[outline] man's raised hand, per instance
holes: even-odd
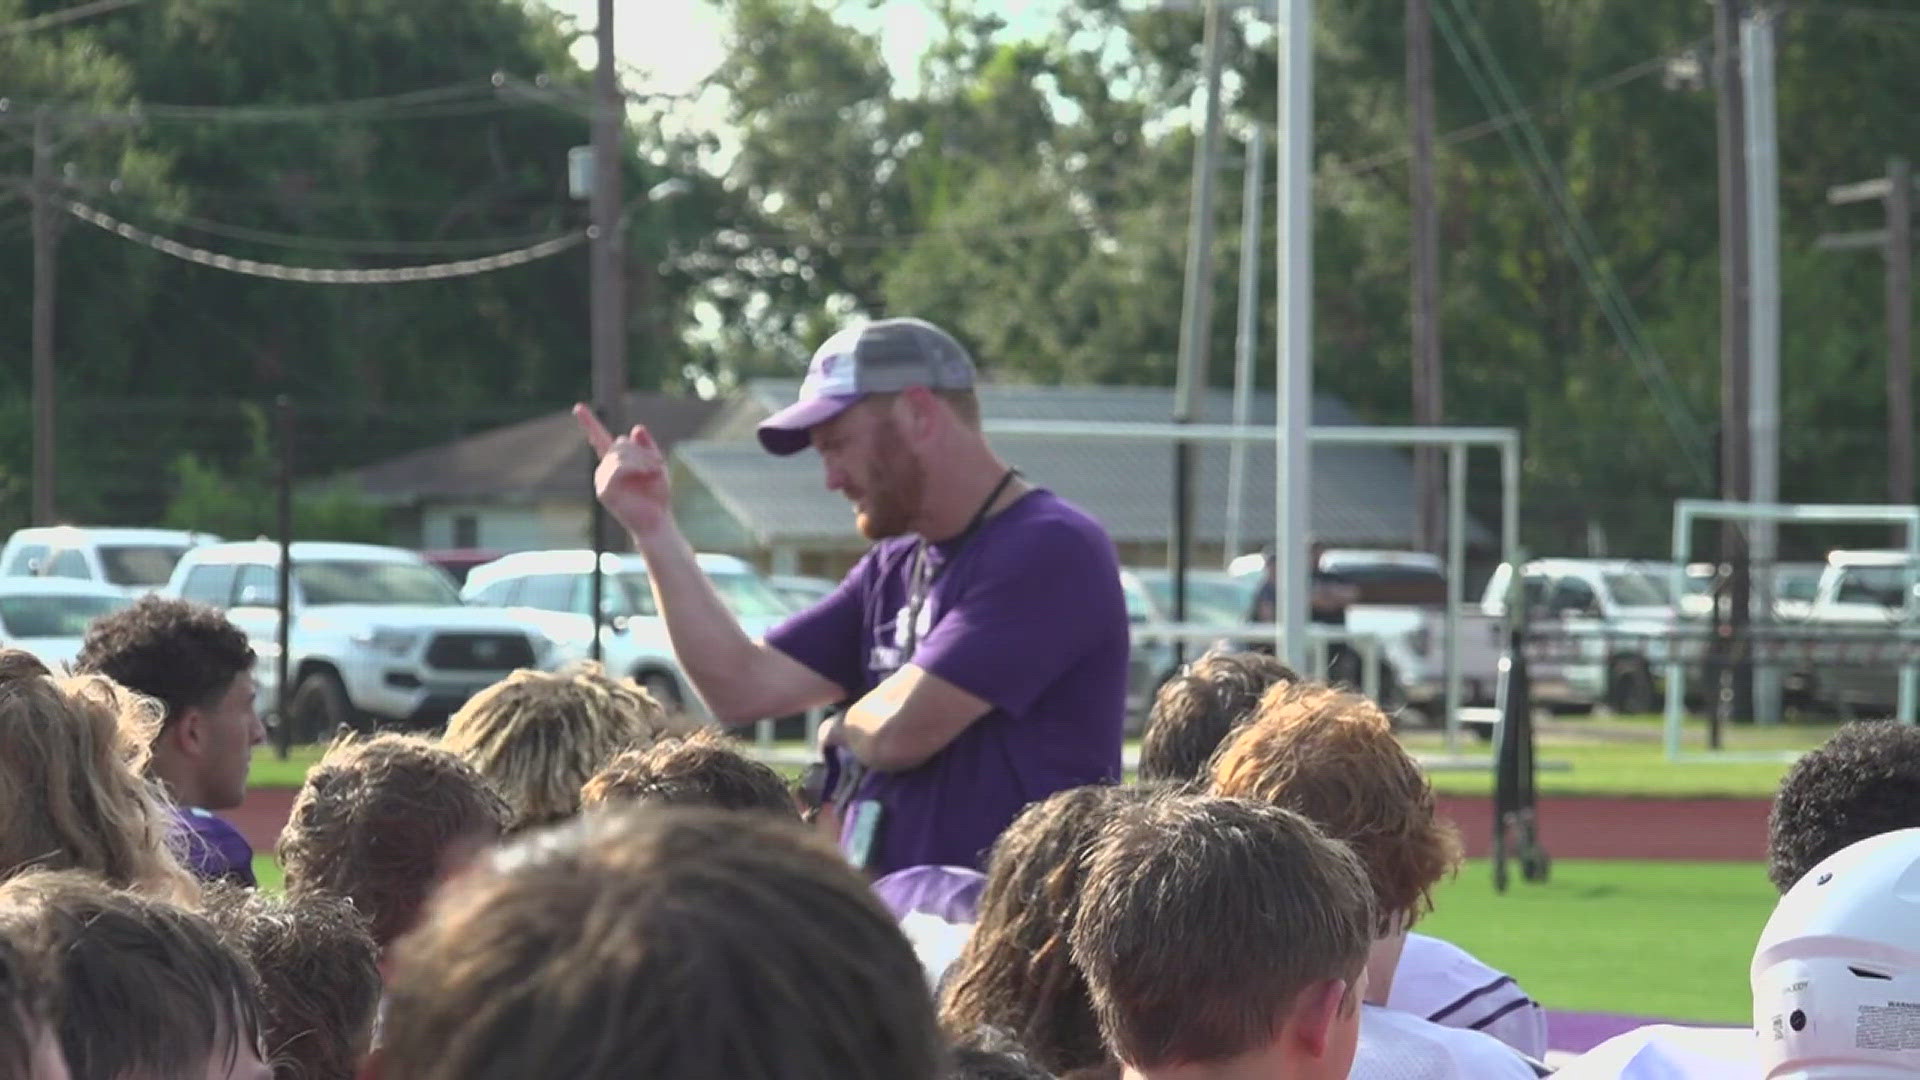
[[[599,459],[594,478],[597,497],[610,514],[638,539],[644,539],[672,522],[671,489],[665,460],[645,427],[636,425],[627,436],[613,437],[587,405],[577,404],[572,411],[584,434]]]

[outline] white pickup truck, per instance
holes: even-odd
[[[1521,580],[1528,611],[1531,689],[1534,702],[1548,707],[1580,711],[1603,705],[1622,714],[1652,713],[1660,707],[1663,675],[1678,618],[1670,593],[1666,564],[1594,559],[1544,559],[1526,562]],[[1480,605],[1489,616],[1504,616],[1512,580],[1512,566],[1503,563],[1489,579]]]
[[[261,660],[256,671],[261,711],[289,724],[296,741],[328,737],[342,725],[393,724],[424,727],[439,724],[474,693],[520,668],[546,668],[556,660],[554,642],[528,614],[464,606],[450,576],[410,550],[365,545],[321,542],[293,542],[288,667],[292,689],[283,711],[277,681],[280,544],[268,540],[199,546],[180,559],[165,593],[219,607],[248,636]]]
[[[1800,691],[1817,706],[1847,714],[1863,713],[1888,715],[1897,701],[1901,653],[1920,636],[1920,620],[1909,617],[1920,610],[1920,598],[1909,602],[1920,571],[1910,568],[1907,554],[1899,551],[1838,550],[1830,553],[1801,630],[1811,662],[1803,670],[1789,671],[1788,680],[1801,679]]]
[[[1446,691],[1447,587],[1445,564],[1439,557],[1427,553],[1333,548],[1321,552],[1318,569],[1343,581],[1353,589],[1355,598],[1345,611],[1345,630],[1352,635],[1370,635],[1379,641],[1383,667],[1380,679],[1382,705],[1390,709],[1410,709],[1424,714],[1431,723],[1439,724]],[[1457,612],[1458,658],[1464,705],[1492,704],[1497,687],[1499,663],[1505,644],[1502,618],[1484,612],[1480,605],[1464,603]],[[1356,668],[1350,681],[1358,686],[1360,677]]]
[[[1447,584],[1443,560],[1430,554],[1403,551],[1335,548],[1322,551],[1316,568],[1351,587],[1353,599],[1345,611],[1344,627],[1316,625],[1316,637],[1371,636],[1380,644],[1379,698],[1384,708],[1419,712],[1431,723],[1439,724],[1446,694]],[[1484,613],[1479,604],[1463,604],[1458,611],[1458,657],[1464,705],[1492,703],[1497,686],[1499,663],[1504,647],[1502,619]],[[1364,684],[1357,654],[1334,657],[1331,677],[1357,687]],[[1264,557],[1255,555],[1234,560],[1230,572],[1256,577],[1264,571]]]

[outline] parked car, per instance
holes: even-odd
[[[1160,686],[1175,673],[1176,642],[1164,629],[1172,624],[1170,571],[1156,568],[1122,569],[1121,578],[1131,629],[1131,648],[1128,682],[1128,731],[1132,733],[1142,727]],[[1212,641],[1186,641],[1183,655],[1191,658],[1213,647],[1232,649],[1240,646],[1232,637],[1232,629],[1246,623],[1254,591],[1242,581],[1217,571],[1189,570],[1187,624],[1213,624],[1222,627],[1222,636]]]
[[[421,728],[441,723],[473,694],[518,669],[551,667],[556,651],[552,639],[534,622],[507,612],[464,606],[451,578],[414,552],[398,548],[326,542],[293,542],[288,665],[291,688],[283,707],[274,669],[278,653],[280,544],[255,541],[197,547],[183,556],[166,588],[166,594],[218,606],[248,635],[261,659],[255,678],[263,684],[260,704],[300,740],[326,737],[343,724],[359,728],[388,724]]]
[[[1664,686],[1664,665],[1668,662],[1680,616],[1671,594],[1669,564],[1597,559],[1543,559],[1529,562],[1523,567],[1521,589],[1528,607],[1529,634],[1547,643],[1530,667],[1532,696],[1541,705],[1579,711],[1603,704],[1620,713],[1647,713],[1659,710]],[[1481,602],[1487,615],[1505,615],[1513,568],[1503,563],[1489,579]]]
[[[670,708],[692,708],[699,704],[674,658],[643,561],[637,554],[602,553],[602,659],[610,671],[629,675]],[[564,646],[569,659],[583,657],[591,642],[593,552],[586,549],[561,549],[511,554],[472,570],[462,593],[470,602],[567,614],[581,620],[582,630]],[[722,600],[752,637],[762,636],[790,613],[790,609],[746,561],[727,555],[701,554],[697,559]]]
[[[0,551],[0,574],[51,577],[98,582],[139,593],[154,591],[166,585],[178,561],[191,548],[220,541],[215,535],[176,530],[57,526],[24,528],[13,533]]]
[[[130,605],[135,598],[122,588],[95,582],[43,577],[0,577],[0,645],[28,651],[57,672],[76,659],[89,624],[95,619]]]
[[[787,603],[792,610],[798,611],[810,606],[833,592],[840,582],[823,578],[794,575],[774,575],[766,579],[768,586]]]
[[[1755,588],[1757,597],[1765,597],[1770,593],[1773,618],[1785,622],[1804,622],[1808,617],[1827,563],[1823,562],[1782,561],[1773,563],[1769,569],[1755,571]],[[1706,563],[1694,563],[1687,566],[1683,572],[1684,594],[1681,599],[1681,613],[1688,618],[1706,618],[1711,616],[1715,601],[1715,591],[1725,580],[1729,572],[1727,567]],[[1666,565],[1652,565],[1662,576],[1666,573]]]
[[[463,585],[472,569],[502,557],[504,553],[496,550],[469,548],[453,548],[449,549],[427,549],[420,552],[428,562],[447,572],[457,584]]]

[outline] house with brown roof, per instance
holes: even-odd
[[[413,452],[354,471],[341,478],[369,501],[388,509],[394,543],[420,548],[479,548],[507,551],[590,545],[593,459],[568,409],[560,409],[541,416]],[[645,424],[667,455],[680,443],[700,436],[721,410],[722,402],[659,394],[630,393],[625,410],[634,423]]]

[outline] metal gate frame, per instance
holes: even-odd
[[[1383,446],[1412,449],[1435,446],[1447,450],[1449,466],[1447,568],[1448,589],[1445,651],[1444,744],[1449,754],[1458,751],[1462,681],[1458,657],[1459,615],[1464,602],[1466,454],[1475,447],[1492,448],[1500,453],[1502,484],[1501,558],[1518,568],[1520,449],[1518,430],[1503,427],[1343,426],[1312,427],[1307,432],[1310,445]],[[1282,441],[1273,426],[1251,425],[989,419],[982,421],[985,434],[1066,439],[1146,439],[1199,443],[1272,442],[1279,453]],[[1309,583],[1276,573],[1276,609],[1290,616],[1275,624],[1237,627],[1232,636],[1274,639],[1277,653],[1297,669],[1306,670],[1310,647],[1309,633],[1289,642],[1286,626],[1304,626],[1310,591]],[[1276,537],[1286,533],[1292,500],[1310,501],[1311,468],[1308,464],[1309,490],[1276,492]]]

